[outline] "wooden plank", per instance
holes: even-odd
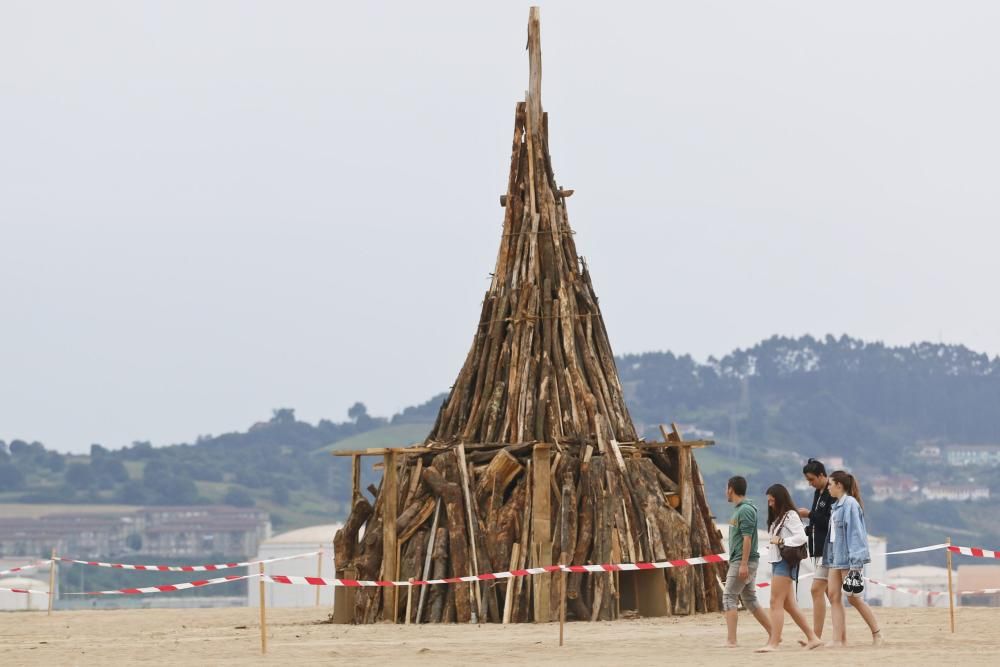
[[[540,34],[540,7],[534,6],[529,9],[528,39],[529,65],[528,115],[529,121],[536,130],[541,127],[541,86],[542,76]]]
[[[437,450],[426,447],[399,447],[395,448],[373,448],[361,450],[338,450],[330,452],[334,456],[384,456],[390,453],[415,455],[436,452],[444,453],[442,450]]]
[[[531,548],[532,567],[552,565],[551,499],[551,447],[547,444],[536,444],[532,456],[533,471],[531,525]],[[534,598],[534,622],[546,622],[550,621],[551,605],[551,575],[537,575],[532,578]]]
[[[397,554],[398,550],[397,537],[398,487],[396,455],[388,451],[384,456],[384,480],[382,492],[385,496],[382,506],[383,518],[383,572],[389,577],[393,577],[397,568]],[[396,622],[395,613],[398,590],[394,587],[386,587],[383,592],[383,614],[391,614],[392,623]]]
[[[360,489],[361,478],[360,457],[356,456],[352,456],[352,505],[361,495],[361,487]]]
[[[471,491],[464,445],[459,443],[457,450],[459,466],[465,502],[472,559],[472,570],[469,575],[480,574],[476,544],[476,537],[478,521],[474,514]],[[477,582],[473,584],[477,613],[477,619],[483,619],[485,615],[485,610],[482,603],[481,584]]]
[[[431,577],[431,573],[432,557],[435,546],[435,538],[439,521],[441,505],[441,500],[439,497],[436,501],[431,530],[425,556],[422,579],[427,580]],[[417,611],[416,623],[420,624],[427,593],[429,587],[425,585],[420,587],[420,592]]]
[[[637,449],[651,449],[674,448],[682,447],[691,448],[702,448],[716,445],[714,440],[692,440],[679,442],[675,441],[659,442],[646,442],[634,443],[630,445],[626,445],[623,443],[617,443],[621,446],[628,447],[633,447]]]
[[[505,600],[502,624],[506,625],[510,623],[513,609],[514,595],[514,591],[516,587],[516,579],[508,579],[505,595]],[[512,570],[517,569],[519,565],[519,556],[520,544],[515,542],[512,546],[509,569]]]

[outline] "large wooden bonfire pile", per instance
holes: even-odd
[[[664,431],[664,443],[640,441],[628,412],[604,323],[586,265],[578,257],[565,206],[571,192],[556,185],[549,155],[548,120],[540,105],[541,74],[538,12],[533,7],[529,20],[530,87],[525,101],[517,105],[502,237],[496,266],[469,355],[423,446],[354,452],[355,488],[351,515],[335,539],[336,563],[341,576],[369,580],[435,579],[553,564],[591,564],[671,560],[721,551],[691,448],[711,443],[681,441],[680,433]],[[358,623],[407,619],[414,622],[539,621],[554,619],[564,599],[569,618],[610,621],[629,608],[648,614],[717,611],[722,605],[715,565],[629,573],[559,574],[491,581],[419,587],[408,602],[393,588],[356,588],[346,617]],[[360,455],[377,454],[384,456],[384,478],[371,503],[358,487]]]

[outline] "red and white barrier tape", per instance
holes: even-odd
[[[1000,559],[1000,551],[996,551],[978,548],[959,546],[947,546],[949,551],[963,555],[984,558]]]
[[[921,595],[938,596],[947,595],[947,591],[931,591],[927,590],[903,587],[885,583],[869,578],[865,578],[868,582],[890,590],[901,592],[914,595]],[[991,595],[1000,594],[1000,588],[994,588],[992,589],[984,589],[965,591],[956,591],[955,596],[976,595]]]
[[[44,561],[39,561],[35,563],[27,565],[21,566],[6,570],[0,572],[0,576],[4,576],[12,573],[34,569],[43,566],[51,562],[48,560]]]
[[[75,593],[65,593],[62,595],[125,595],[170,592],[225,583],[257,577],[258,573],[248,575],[232,575],[218,578],[164,585],[133,588]]]
[[[914,595],[932,595],[930,596],[946,595],[946,591],[929,591],[918,589],[910,588],[889,584],[872,579],[866,577],[866,580],[870,583],[887,589]]]
[[[579,565],[554,565],[475,575],[429,580],[394,581],[339,579],[303,576],[250,574],[174,584],[81,593],[69,593],[65,595],[93,595],[138,594],[168,592],[259,577],[266,582],[290,585],[357,587],[402,587],[498,580],[563,571],[569,573],[591,573],[652,570],[727,562],[729,554],[709,554],[704,556],[657,562]],[[139,565],[96,562],[62,558],[58,560],[87,565],[132,570],[161,571],[202,571],[243,567],[260,563],[270,563],[316,555],[324,552],[316,551],[307,553],[258,561],[195,566]],[[957,553],[980,557],[1000,558],[998,552],[981,549],[940,544],[887,553],[892,555],[930,551],[945,548]],[[907,593],[940,595],[944,593],[904,588],[869,579],[872,584]],[[985,589],[981,591],[962,591],[957,595],[992,594],[1000,589]],[[770,586],[771,582],[760,582],[755,587],[762,588]],[[36,567],[42,563],[15,569],[8,572]],[[807,573],[801,579],[811,577],[814,573]]]
[[[91,566],[128,570],[145,571],[191,572],[200,571],[213,571],[237,568],[260,564],[264,564],[313,556],[323,553],[321,550],[305,553],[263,560],[217,564],[172,566],[173,565],[147,565],[112,563],[89,561],[60,557],[59,561]]]
[[[916,553],[945,549],[949,545],[946,543],[939,544],[915,548],[903,550],[888,552],[885,554],[886,556]]]
[[[392,581],[337,579],[301,576],[267,575],[263,577],[264,581],[281,584],[356,587],[399,587],[499,580],[522,576],[526,576],[563,571],[570,573],[587,573],[650,570],[681,567],[692,565],[724,562],[728,560],[728,554],[712,554],[704,556],[668,561],[648,563],[598,564],[590,565],[554,565],[491,573],[441,579],[404,581]]]
[[[7,592],[22,594],[26,594],[49,595],[48,591],[40,591],[28,589],[4,588],[0,588],[0,591]]]

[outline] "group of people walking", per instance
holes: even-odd
[[[738,601],[742,603],[768,634],[768,641],[758,652],[776,651],[782,640],[782,632],[786,611],[806,637],[800,644],[810,650],[824,645],[822,638],[826,614],[826,601],[830,601],[832,621],[832,647],[846,646],[846,617],[844,598],[859,612],[871,631],[873,644],[883,644],[882,634],[872,610],[861,596],[864,584],[863,567],[870,561],[863,505],[858,482],[850,473],[838,470],[828,476],[822,462],[810,458],[802,471],[814,494],[811,508],[796,508],[788,489],[775,483],[766,490],[769,544],[765,555],[771,567],[770,610],[766,611],[758,604],[755,581],[760,557],[758,546],[758,509],[747,497],[747,480],[742,476],[731,477],[727,485],[727,500],[736,506],[729,530],[729,564],[723,599],[728,634],[726,646],[737,646]],[[795,601],[800,561],[813,558],[815,569],[811,591],[813,606],[813,624],[809,623]]]

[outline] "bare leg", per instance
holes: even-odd
[[[791,586],[791,578],[783,576],[773,576],[771,583],[770,608],[770,629],[768,643],[758,652],[763,652],[777,650],[780,645],[784,621],[784,610],[785,602],[788,597]]]
[[[771,625],[768,613],[762,607],[757,607],[752,613],[754,617],[769,636],[771,632]]]
[[[865,621],[872,633],[874,645],[878,646],[883,643],[879,625],[870,606],[861,598],[856,596],[849,596],[849,602],[860,614]]]
[[[826,613],[827,591],[827,581],[823,580],[813,580],[811,587],[811,593],[813,604],[813,628],[817,637],[821,637],[824,626]]]
[[[843,593],[841,589],[844,574],[845,570],[834,569],[830,569],[827,590],[831,604],[832,634],[832,646],[842,646],[846,645],[846,625],[845,610],[843,604]]]
[[[737,633],[738,611],[739,610],[733,609],[725,611],[725,615],[727,627],[727,638],[726,647],[733,647],[737,646]]]
[[[806,635],[807,641],[804,645],[806,648],[811,649],[821,646],[823,642],[815,633],[812,627],[810,627],[805,616],[799,608],[793,593],[786,596],[784,607],[795,623],[803,632]]]

